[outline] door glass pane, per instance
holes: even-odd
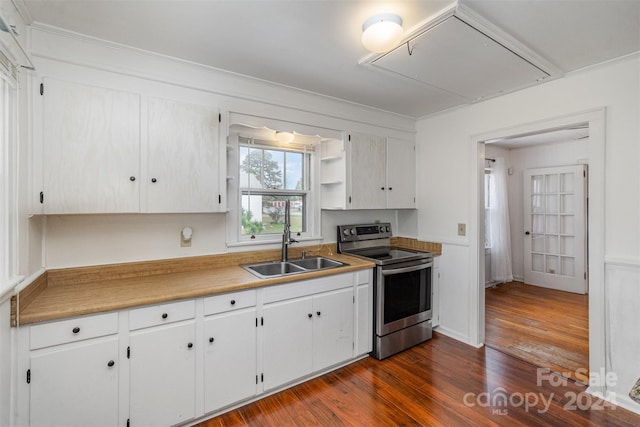
[[[564,213],[573,213],[574,211],[573,200],[574,202],[574,196],[571,194],[560,195],[561,201],[561,212]]]
[[[541,193],[543,192],[543,175],[536,175],[531,177],[531,192],[532,194]]]
[[[544,233],[544,215],[532,215],[532,232],[536,234],[540,234]]]
[[[558,213],[558,196],[554,194],[552,195],[547,195],[546,198],[546,213]]]
[[[544,236],[542,235],[532,235],[532,251],[535,252],[543,253],[544,251]]]
[[[531,208],[533,213],[543,213],[544,211],[543,196],[539,195],[533,195],[531,198]]]
[[[574,248],[575,245],[573,236],[564,236],[560,237],[560,253],[564,255],[568,255],[572,256],[575,255]]]
[[[563,192],[573,192],[573,173],[563,173],[562,175],[561,173],[560,184],[561,182],[560,191]]]
[[[550,175],[546,175],[546,192],[549,193],[556,193],[558,190],[558,175],[556,174],[552,174]]]
[[[574,216],[572,215],[564,215],[560,217],[561,224],[560,233],[563,234],[573,235],[574,233]]]
[[[561,260],[561,270],[560,274],[567,276],[574,277],[575,277],[575,259],[572,257],[562,257]]]
[[[536,254],[532,254],[532,270],[535,271],[539,272],[543,272],[545,271],[544,266],[544,255]]]
[[[546,216],[546,228],[545,230],[547,234],[558,234],[558,217],[554,215],[550,215]]]
[[[551,274],[558,274],[559,272],[559,260],[557,256],[553,256],[547,255],[546,258],[546,273]]]
[[[545,239],[546,247],[546,252],[552,254],[557,254],[558,252],[558,237],[553,235],[547,235]]]

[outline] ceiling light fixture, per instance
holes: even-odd
[[[280,142],[283,143],[288,143],[293,141],[295,137],[295,135],[294,134],[290,132],[276,131],[275,135],[275,139]]]
[[[387,52],[394,48],[399,44],[403,37],[402,18],[395,14],[385,13],[372,16],[363,23],[362,45],[370,51],[376,53],[380,53]]]

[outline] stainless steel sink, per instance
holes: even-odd
[[[338,261],[332,260],[327,258],[319,257],[308,258],[295,260],[291,260],[290,263],[308,270],[314,270],[330,268],[338,267],[344,265],[344,264]]]
[[[320,270],[334,268],[347,265],[348,264],[322,257],[314,257],[302,259],[292,260],[284,262],[276,261],[245,265],[241,265],[241,267],[260,278],[269,278]]]

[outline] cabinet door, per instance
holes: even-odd
[[[385,138],[371,135],[357,134],[351,134],[349,143],[350,151],[350,180],[351,190],[350,194],[351,200],[350,209],[377,209],[386,207],[385,161],[386,149]]]
[[[40,352],[31,358],[30,371],[31,375],[30,392],[30,426],[76,426],[80,427],[91,426],[118,425],[118,338],[113,338],[83,343],[81,345],[59,349],[51,346],[51,351]]]
[[[366,284],[357,286],[356,295],[356,319],[357,323],[356,327],[355,354],[357,356],[372,352],[373,334],[373,288],[371,284]]]
[[[116,213],[137,212],[139,208],[140,97],[134,94],[104,88],[64,82],[48,78],[44,80],[43,131],[44,145],[43,160],[44,212],[48,214],[57,213]]]
[[[149,97],[148,102],[148,148],[147,163],[148,167],[147,188],[148,193],[147,206],[148,212],[215,212],[220,210],[218,179],[219,162],[218,125],[218,110],[205,106],[171,100]]]
[[[311,297],[305,297],[274,303],[266,304],[263,309],[264,326],[263,331],[263,347],[264,389],[268,390],[312,373],[312,332],[313,316],[312,312],[313,306]]]
[[[204,386],[205,412],[210,412],[249,397],[256,394],[257,357],[256,346],[256,308],[250,308],[207,317],[204,322]]]
[[[352,357],[354,349],[353,332],[354,295],[352,287],[325,293],[315,296],[313,300],[313,371],[317,371],[346,360]]]
[[[195,328],[194,321],[141,330],[133,333],[130,338],[130,418],[132,426],[149,426],[172,425],[184,422],[195,417]]]
[[[416,181],[415,152],[415,145],[411,142],[394,139],[387,139],[387,208],[415,208]]]

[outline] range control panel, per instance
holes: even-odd
[[[376,223],[374,224],[344,225],[338,226],[338,242],[351,242],[367,240],[388,239],[392,236],[391,223]]]

